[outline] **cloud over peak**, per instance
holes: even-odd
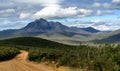
[[[22,14],[24,13],[20,14],[20,18],[27,18],[31,16],[29,15],[31,15],[32,20],[33,19],[44,18],[50,19],[51,18],[55,19],[54,18],[58,19],[63,18],[77,18],[85,16],[87,16],[91,15],[92,11],[93,10],[84,9],[80,9],[76,7],[73,7],[63,8],[59,6],[51,6],[53,7],[49,6],[51,7],[45,7],[39,11],[33,14],[29,14],[28,13],[24,14]]]

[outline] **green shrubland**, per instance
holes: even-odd
[[[19,41],[18,41],[19,38],[13,39],[9,40],[8,39],[6,43],[5,39],[4,42],[0,41],[2,47],[0,49],[0,58],[6,58],[7,60],[6,56],[15,56],[18,52],[18,50],[25,50],[29,52],[29,58],[28,58],[30,61],[41,62],[53,63],[58,67],[61,66],[67,66],[75,68],[86,69],[89,71],[120,71],[120,45],[104,44],[97,46],[79,45],[81,46],[71,46],[54,42],[50,43],[52,42],[47,40],[42,39],[42,42],[41,39],[36,38],[32,38],[32,40],[28,38],[27,39],[24,37],[25,38]],[[10,46],[14,48],[8,48],[4,47],[3,49],[3,46]],[[28,44],[29,41],[32,44]],[[17,39],[17,41],[16,43],[16,39]],[[26,42],[24,41],[28,41],[28,42]],[[12,42],[10,41],[12,40]],[[14,40],[15,42],[13,42]],[[30,40],[27,40],[28,39]],[[36,40],[37,39],[37,42]],[[19,42],[19,45],[18,43]],[[7,45],[8,44],[10,45]],[[3,50],[5,51],[2,51]]]
[[[0,50],[0,61],[3,61],[11,59],[16,56],[19,52],[20,51],[16,48],[8,47],[2,47],[1,45]]]

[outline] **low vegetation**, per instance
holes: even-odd
[[[48,48],[31,49],[29,51],[29,60],[34,61],[40,62],[44,62],[46,61],[50,63],[52,63],[54,61],[57,66],[66,66],[78,68],[87,69],[90,71],[94,70],[97,71],[120,71],[120,47],[119,45],[117,46],[106,45],[97,47],[82,46],[71,48],[55,48],[57,49],[50,48],[46,49]]]
[[[3,61],[11,59],[16,56],[19,52],[20,51],[16,48],[6,47],[2,47],[1,45],[0,50],[0,62]]]
[[[6,48],[0,48],[0,59],[1,57],[1,53],[3,57],[1,58],[6,58],[7,60],[6,56],[8,56],[7,53],[13,56],[18,53],[18,49],[21,50],[25,50],[29,52],[29,60],[31,61],[40,62],[44,62],[48,64],[50,63],[54,63],[57,67],[62,66],[67,66],[75,68],[86,69],[89,71],[120,71],[120,45],[110,45],[106,44],[97,46],[89,46],[85,45],[75,46],[64,45],[59,43],[53,42],[51,43],[51,41],[43,40],[40,42],[41,39],[36,39],[40,41],[36,41],[35,39],[37,38],[31,38],[34,39],[34,43],[34,44],[29,44],[24,41],[29,41],[25,38],[21,40],[21,43],[23,43],[19,45],[15,43],[11,42],[11,40],[7,41],[7,45],[10,41],[10,45],[8,46],[12,45],[13,48]],[[4,40],[4,45],[2,41],[0,41],[1,44],[2,43],[1,47],[2,46],[7,46]],[[12,49],[14,53],[13,54],[9,52],[12,52]],[[18,38],[17,38],[13,40],[16,41],[16,39],[20,39]],[[30,42],[32,42],[33,40],[32,41],[29,39]],[[46,44],[44,45],[39,45],[41,44]],[[3,50],[4,49],[4,51],[1,51],[1,49]],[[35,44],[36,42],[38,44]],[[24,42],[24,46],[23,44]],[[49,44],[50,42],[51,44]],[[4,57],[3,55],[4,53]],[[45,42],[42,42],[43,41]],[[28,45],[25,45],[26,44]]]

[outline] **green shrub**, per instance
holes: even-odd
[[[20,51],[16,48],[6,47],[0,47],[0,61],[3,61],[11,59],[16,56],[19,52]]]

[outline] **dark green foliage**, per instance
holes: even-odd
[[[19,50],[15,48],[7,47],[0,47],[0,61],[3,61],[11,59],[16,56],[19,52]]]
[[[120,49],[119,45],[117,46],[107,45],[102,46],[96,47],[82,46],[71,48],[55,48],[57,49],[51,48],[41,48],[37,49],[39,48],[30,49],[29,52],[29,58],[31,61],[35,61],[39,62],[44,61],[48,61],[50,62],[55,61],[58,66],[62,65],[63,66],[67,66],[81,68],[85,69],[86,68],[90,71],[94,70],[97,71],[119,71],[120,69]]]
[[[44,47],[42,48],[47,47],[52,47],[50,48],[60,47],[69,47],[71,46],[67,45],[55,42],[43,39],[39,38],[31,37],[21,37],[19,38],[15,38],[11,39],[3,40],[0,41],[0,45],[5,45],[9,46],[7,45],[12,46],[17,46],[15,45],[23,46],[36,47]]]

